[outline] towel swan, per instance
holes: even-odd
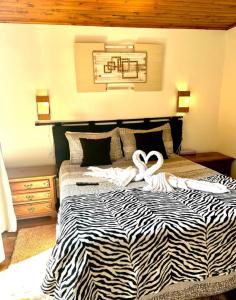
[[[146,155],[144,151],[140,150],[137,150],[133,153],[132,158],[133,162],[136,167],[138,170],[138,174],[135,176],[134,181],[140,181],[144,179],[144,175],[147,169],[145,162]],[[141,160],[140,155],[143,158],[144,162]]]
[[[151,156],[156,156],[157,160],[157,162],[147,169],[145,173],[144,180],[147,177],[152,176],[155,172],[161,168],[164,162],[163,156],[160,152],[156,151],[151,151],[151,153],[150,151],[146,157],[145,162],[146,163],[147,163]]]
[[[170,185],[168,181],[168,177],[166,177],[166,173],[161,172],[155,175],[153,175],[155,172],[161,168],[164,162],[163,156],[160,152],[156,151],[152,151],[148,153],[148,154],[145,158],[145,163],[147,163],[151,156],[156,156],[157,159],[156,163],[146,170],[144,174],[144,179],[147,184],[148,185],[144,186],[143,190],[150,191],[161,191],[168,192],[173,191],[173,189],[171,185]]]
[[[161,168],[164,162],[163,156],[160,152],[156,151],[150,151],[147,155],[141,150],[136,150],[133,154],[132,159],[139,172],[135,177],[133,181],[138,181],[145,180],[146,184],[142,189],[146,191],[157,192],[172,192],[176,188],[197,190],[205,192],[220,193],[225,193],[229,192],[228,188],[222,184],[216,183],[211,183],[206,181],[202,181],[191,179],[177,177],[172,174],[163,172],[153,175],[155,172]],[[146,165],[147,164],[151,156],[155,155],[158,161],[150,167],[148,169]],[[141,160],[140,156],[143,158],[144,162]]]

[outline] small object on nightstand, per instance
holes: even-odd
[[[17,219],[22,219],[39,217],[46,216],[55,216],[56,212],[55,206],[56,202],[56,184],[55,186],[56,171],[54,166],[40,166],[38,167],[31,167],[13,168],[7,170],[8,175],[11,189],[12,193],[14,209],[17,217]]]
[[[194,155],[181,155],[186,158],[196,163],[198,163],[204,166],[212,169],[216,171],[225,175],[230,176],[231,172],[231,165],[234,160],[234,158],[228,156],[217,152],[207,152],[203,153],[197,153]]]

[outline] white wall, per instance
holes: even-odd
[[[192,101],[190,111],[185,117],[183,146],[201,151],[215,150],[217,145],[216,126],[218,118],[221,79],[224,57],[224,47],[225,31],[185,30],[116,28],[68,26],[25,25],[21,24],[0,24],[0,138],[7,167],[53,163],[53,145],[50,127],[35,127],[34,123],[36,119],[35,90],[39,88],[48,88],[50,92],[52,119],[74,120],[87,120],[121,118],[152,117],[174,115],[176,111],[176,94],[177,88],[182,89],[188,87],[192,93]],[[137,42],[163,43],[165,46],[163,91],[155,92],[113,91],[102,93],[77,93],[76,88],[73,45],[75,40],[79,41],[120,42],[124,41]]]
[[[225,61],[223,75],[222,86],[219,115],[219,150],[223,153],[231,156],[236,158],[236,27],[226,32],[226,38]],[[234,161],[232,171],[232,176],[236,178],[236,162]]]

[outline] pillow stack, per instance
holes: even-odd
[[[92,133],[94,132],[73,132],[67,131],[65,134],[69,144],[70,154],[70,162],[73,164],[78,164],[81,166],[107,165],[122,158],[124,153],[124,160],[131,160],[134,151],[138,149],[143,150],[146,154],[151,151],[154,150],[161,152],[165,160],[166,159],[173,154],[173,145],[171,133],[171,129],[169,123],[149,130],[140,130],[125,128],[116,128],[110,131],[106,132]],[[123,146],[123,152],[121,151]]]
[[[94,165],[101,165],[102,160],[104,165],[109,164],[113,162],[122,158],[122,152],[118,128],[114,128],[116,129],[106,132],[99,133],[85,132],[66,132],[65,134],[69,144],[70,154],[70,162],[73,164],[77,164],[85,166]]]
[[[124,128],[119,128],[120,135],[123,146],[124,155],[126,160],[132,159],[132,155],[134,151],[138,149],[150,152],[151,150],[155,150],[161,152],[164,158],[168,158],[173,152],[173,144],[170,125],[167,123],[165,125],[151,129],[147,130],[140,130]],[[151,136],[150,133],[154,133]],[[140,147],[137,147],[137,143],[138,145]]]

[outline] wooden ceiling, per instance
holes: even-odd
[[[236,25],[236,0],[76,0],[0,0],[0,22],[15,23],[64,24],[98,26],[140,27],[163,28],[186,28],[209,29],[221,29],[226,30]]]

